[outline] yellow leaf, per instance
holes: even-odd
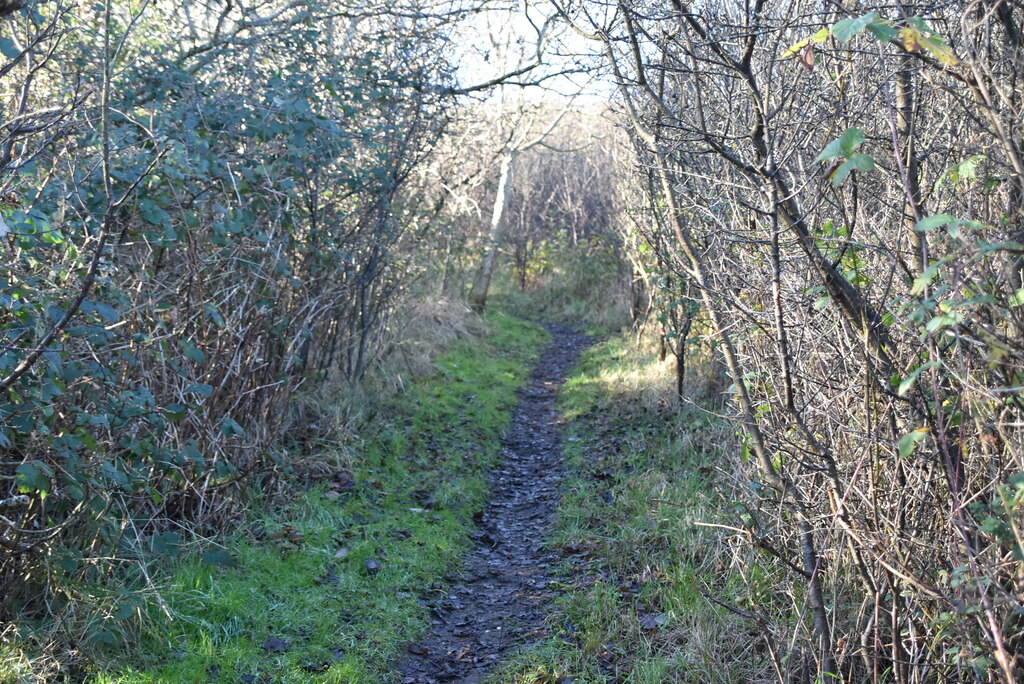
[[[806,46],[810,44],[811,38],[806,38],[790,46],[782,55],[782,59],[793,57],[800,53]]]
[[[937,60],[944,65],[953,67],[959,65],[959,60],[952,51],[940,40],[928,37],[923,37],[922,43],[927,51]]]
[[[802,52],[807,46],[824,42],[830,35],[828,28],[823,28],[811,36],[795,43],[788,48],[782,55],[782,59],[785,59],[796,56]]]
[[[907,27],[900,30],[898,36],[902,41],[905,49],[910,52],[916,52],[920,50],[920,45],[923,38],[922,34],[915,28],[911,27]]]

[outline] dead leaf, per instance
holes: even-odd
[[[813,46],[809,43],[801,53],[799,59],[800,62],[809,73],[813,73],[815,63]]]
[[[280,529],[270,534],[268,538],[276,540],[285,540],[289,542],[296,543],[302,541],[304,534],[291,525],[285,525]]]
[[[343,547],[336,551],[333,557],[340,559],[346,558],[349,554],[349,550],[347,547]]]
[[[375,575],[381,571],[382,566],[376,559],[372,558],[366,558],[365,563],[366,568],[371,574]]]
[[[288,641],[275,637],[270,637],[267,641],[260,645],[262,649],[269,653],[281,653],[289,651],[292,646]]]
[[[638,618],[641,628],[645,631],[649,632],[658,630],[666,621],[666,617],[663,613],[657,612],[653,612],[640,615]]]
[[[571,542],[562,545],[564,551],[571,554],[580,554],[585,555],[589,554],[591,550],[587,544],[576,542]]]
[[[327,572],[322,576],[315,579],[316,584],[336,584],[339,578],[337,577],[335,566],[331,565],[327,567]]]

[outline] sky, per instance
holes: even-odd
[[[485,83],[504,73],[509,73],[536,60],[538,31],[555,12],[550,3],[538,3],[528,7],[523,0],[519,0],[504,9],[496,9],[475,14],[464,22],[455,38],[458,67],[457,76],[462,87]],[[578,102],[593,103],[606,100],[614,93],[614,86],[590,56],[595,52],[595,45],[556,21],[548,30],[549,39],[542,57],[543,64],[521,78],[531,81],[537,80],[538,76],[555,74],[589,65],[588,72],[554,77],[544,81],[541,87],[532,86],[523,90],[525,99],[545,101],[561,101],[574,96]]]

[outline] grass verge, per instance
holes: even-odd
[[[756,625],[706,600],[701,589],[725,602],[742,604],[742,578],[733,563],[735,551],[717,528],[703,526],[728,521],[727,502],[717,466],[731,440],[729,428],[695,409],[677,409],[672,398],[673,371],[650,349],[636,349],[627,337],[617,337],[590,348],[564,387],[561,408],[567,423],[564,436],[566,458],[570,468],[552,541],[569,555],[562,569],[562,589],[546,641],[516,655],[491,681],[531,683],[560,682],[588,683],[743,682],[771,681],[768,661]]]
[[[171,617],[152,610],[141,630],[140,643],[111,652],[111,663],[90,678],[97,683],[190,682],[383,682],[397,654],[429,625],[429,615],[419,596],[441,583],[468,546],[472,515],[486,503],[487,475],[500,454],[500,441],[519,389],[548,337],[543,329],[498,312],[488,316],[488,340],[459,342],[436,362],[437,374],[418,381],[391,402],[367,428],[364,447],[355,458],[324,452],[324,461],[338,463],[323,476],[296,482],[293,501],[271,508],[257,500],[239,531],[179,553],[158,570],[170,578],[163,586]]]

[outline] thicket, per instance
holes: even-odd
[[[1024,314],[1022,210],[1024,171],[1020,125],[1024,43],[1021,7],[1002,0],[922,5],[783,2],[650,3],[632,0],[611,5],[570,3],[560,8],[581,33],[597,42],[616,81],[640,166],[641,192],[632,207],[634,259],[659,289],[642,294],[674,340],[710,333],[733,384],[727,395],[749,469],[738,473],[734,566],[747,583],[747,599],[731,608],[757,625],[780,681],[929,682],[1013,681],[1022,674],[1022,595]]]
[[[565,313],[582,298],[590,315],[625,295],[624,249],[633,272],[632,308],[638,328],[656,327],[678,362],[677,391],[683,395],[687,361],[707,339],[730,380],[726,413],[737,424],[745,470],[729,470],[737,482],[734,566],[747,583],[747,601],[730,608],[757,625],[781,681],[1012,681],[1021,674],[1024,507],[1024,149],[1020,128],[1024,10],[1007,0],[930,5],[791,2],[555,3],[563,19],[596,45],[617,87],[637,167],[626,173],[612,131],[597,118],[543,107],[477,108],[463,126],[447,130],[458,88],[450,61],[452,24],[479,7],[410,4],[118,2],[27,1],[0,4],[0,479],[0,638],[48,624],[98,643],[120,639],[119,624],[145,608],[135,588],[148,583],[144,558],[174,553],[187,523],[222,529],[240,490],[272,483],[301,449],[317,436],[292,411],[295,392],[331,376],[353,383],[396,347],[399,307],[415,289],[460,300],[472,273],[483,285],[482,309],[496,258],[508,254],[519,290],[540,290]],[[537,24],[538,57],[509,76],[529,84],[552,22]],[[581,127],[607,140],[579,148]]]
[[[612,332],[628,324],[630,267],[621,237],[623,192],[633,168],[627,142],[611,111],[604,105],[584,107],[568,112],[543,139],[543,143],[517,156],[511,171],[511,184],[499,245],[506,266],[499,276],[504,303],[525,316],[545,318]],[[548,106],[548,118],[557,117]]]
[[[0,196],[0,346],[0,640],[38,627],[37,637],[55,628],[83,643],[117,642],[124,622],[145,608],[139,589],[149,582],[144,559],[173,554],[191,524],[210,534],[231,522],[231,502],[246,487],[269,484],[291,464],[295,451],[315,437],[316,427],[293,419],[289,403],[297,391],[328,376],[355,382],[390,348],[396,306],[430,266],[433,242],[409,248],[424,236],[437,212],[419,170],[443,131],[453,96],[446,27],[463,15],[462,9],[410,4],[284,2],[224,3],[113,2],[102,4],[27,1],[0,8]]]

